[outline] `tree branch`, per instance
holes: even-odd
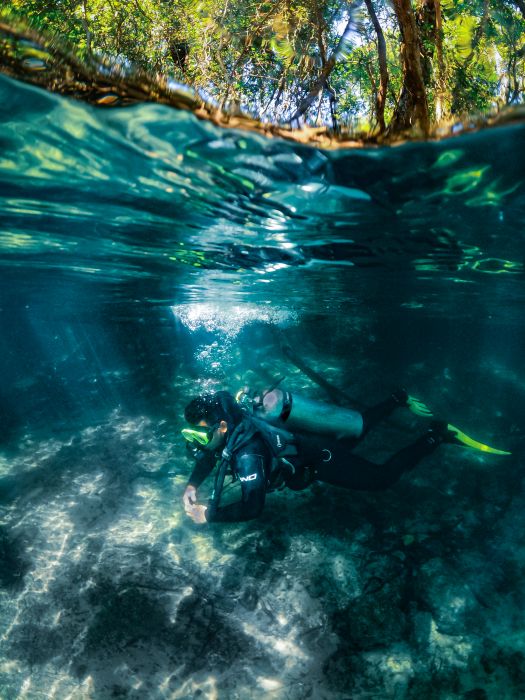
[[[86,0],[83,0],[82,5],[82,23],[86,36],[86,50],[88,54],[91,54],[91,33],[88,22],[87,17],[87,7]]]
[[[147,19],[152,22],[154,21],[152,17],[147,14],[139,3],[138,0],[134,0],[134,3],[138,11]]]
[[[438,70],[437,80],[436,101],[436,120],[439,121],[443,116],[444,107],[443,106],[445,90],[445,70],[443,52],[443,34],[442,23],[441,0],[435,0],[435,11],[436,15],[435,32],[435,41],[437,54]]]
[[[220,104],[225,104],[229,97],[231,89],[241,62],[248,53],[252,44],[253,40],[263,28],[268,18],[278,10],[279,3],[274,3],[267,12],[263,14],[258,23],[253,27],[251,32],[246,34],[244,41],[243,47],[233,66],[229,72],[220,58],[223,48],[222,46],[217,53],[217,59],[221,64],[227,76],[227,83],[226,90]]]
[[[380,85],[379,90],[376,90],[376,112],[380,133],[384,132],[386,128],[384,115],[389,79],[387,63],[387,56],[386,43],[382,29],[376,14],[371,0],[364,0],[376,34],[380,74]]]
[[[295,112],[294,112],[288,121],[294,121],[298,119],[306,113],[315,101],[320,92],[326,88],[330,76],[342,51],[347,38],[354,24],[354,20],[351,14],[344,31],[335,50],[327,60],[319,76],[305,98],[301,101]]]

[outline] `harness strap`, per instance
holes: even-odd
[[[209,500],[214,506],[218,504],[223,490],[224,482],[234,454],[252,439],[255,434],[259,433],[270,450],[273,458],[272,465],[277,463],[277,482],[284,481],[285,475],[289,476],[295,472],[295,468],[285,457],[297,455],[297,449],[294,443],[294,436],[288,431],[271,426],[264,421],[247,415],[236,427],[229,438],[222,452],[215,479],[213,491]]]
[[[282,411],[280,417],[283,422],[287,420],[292,410],[292,404],[293,400],[291,392],[284,392],[283,399],[283,406]]]
[[[233,431],[224,448],[221,454],[221,459],[217,471],[214,483],[214,489],[209,500],[216,504],[220,499],[228,469],[234,453],[250,439],[256,431],[252,426],[247,426],[244,419]]]

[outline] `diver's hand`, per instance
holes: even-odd
[[[207,506],[195,504],[186,509],[186,513],[195,523],[199,524],[203,524],[207,522],[205,515],[207,508]]]
[[[197,491],[195,487],[190,484],[186,488],[183,497],[183,501],[186,512],[193,507],[197,501]]]
[[[197,524],[202,524],[206,522],[205,511],[206,513],[207,506],[197,504],[197,491],[195,487],[190,484],[186,488],[183,497],[183,501],[186,514]]]

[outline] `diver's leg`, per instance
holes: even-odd
[[[430,430],[413,443],[396,453],[383,464],[379,465],[356,455],[341,450],[341,444],[335,445],[333,449],[324,449],[323,454],[317,465],[314,478],[320,481],[350,489],[377,491],[386,489],[398,481],[403,473],[412,469],[425,457],[429,455],[443,442],[444,438],[440,431]]]
[[[365,410],[362,412],[363,422],[363,430],[360,438],[363,438],[377,423],[386,418],[397,408],[407,405],[408,395],[404,388],[393,393],[389,398],[374,406]]]

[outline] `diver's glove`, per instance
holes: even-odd
[[[433,414],[427,406],[423,402],[416,398],[411,396],[407,396],[407,400],[406,405],[410,411],[417,415],[422,417],[429,418],[433,417]]]
[[[433,417],[433,414],[427,406],[423,402],[416,398],[409,395],[405,389],[398,389],[392,393],[392,399],[401,407],[406,407],[415,414],[422,417],[429,418]]]
[[[427,406],[423,402],[416,398],[409,395],[405,389],[398,389],[392,393],[392,399],[401,407],[405,407],[407,408],[417,415],[428,418],[432,417],[434,415]]]

